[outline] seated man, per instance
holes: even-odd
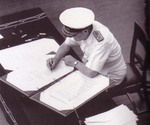
[[[86,8],[78,7],[74,7],[76,8],[71,8],[66,10],[62,12],[59,18],[61,22],[63,25],[62,31],[63,33],[66,37],[65,41],[62,44],[57,52],[55,57],[47,60],[47,64],[50,68],[51,70],[54,69],[58,62],[63,58],[64,61],[66,65],[72,66],[74,67],[87,76],[92,78],[100,74],[107,76],[111,81],[117,85],[119,85],[123,80],[126,74],[126,65],[123,56],[121,52],[121,48],[119,44],[113,35],[109,30],[107,27],[96,21],[95,22],[95,17],[94,13],[90,10]],[[80,46],[81,50],[82,50],[84,55],[83,54],[82,62],[69,55],[66,56],[66,54],[70,49],[70,48],[74,46]]]

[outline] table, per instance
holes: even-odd
[[[2,21],[0,25],[0,34],[5,38],[0,40],[0,50],[15,46],[34,41],[35,40],[43,38],[51,38],[57,41],[58,44],[61,44],[64,40],[64,39],[56,29],[54,26],[46,16],[44,12],[39,8],[35,8],[33,9],[24,11],[2,17],[1,16]],[[37,103],[29,99],[28,97],[21,93],[15,90],[12,86],[8,86],[8,85],[1,82],[0,87],[1,101],[4,105],[3,106],[3,110],[7,111],[8,117],[7,118],[10,123],[15,125],[19,124],[20,125],[42,125],[46,124],[58,125],[63,123],[64,124],[78,124],[78,120],[77,115],[78,114],[72,113],[68,116],[64,118],[64,117],[54,111],[48,109],[40,104]],[[72,51],[69,52],[74,56],[78,58],[76,54]],[[97,105],[95,100],[94,104],[93,102],[92,104]],[[79,108],[79,113],[80,111],[82,115],[82,111]],[[5,73],[10,72],[9,70]],[[42,24],[42,28],[40,27]],[[89,104],[91,103],[87,103],[87,105]],[[87,106],[82,106],[85,107]]]

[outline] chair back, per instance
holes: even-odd
[[[137,113],[142,113],[143,111],[138,107],[140,106],[136,103],[137,101],[137,100],[132,98],[131,93],[137,93],[142,96],[139,97],[143,97],[143,92],[144,94],[144,96],[148,109],[150,109],[150,103],[148,98],[148,94],[149,94],[147,90],[149,89],[150,91],[148,84],[150,84],[150,83],[146,81],[147,77],[146,73],[147,75],[149,73],[148,70],[150,67],[150,45],[148,38],[145,32],[136,21],[134,24],[134,30],[132,42],[130,54],[130,63],[127,63],[127,73],[126,78],[121,84],[116,87],[111,88],[111,90],[109,90],[109,94],[113,97],[119,96],[122,95],[126,95],[126,96],[133,107],[134,111]],[[141,93],[142,91],[142,95]],[[145,112],[145,109],[144,110]]]
[[[130,55],[130,62],[135,74],[140,78],[144,79],[143,78],[143,72],[144,74],[147,68],[148,68],[150,64],[148,63],[149,61],[149,47],[148,43],[149,45],[148,37],[147,37],[145,32],[136,21],[134,24],[134,31],[132,43]]]

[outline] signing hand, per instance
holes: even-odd
[[[76,59],[70,55],[68,55],[63,58],[63,59],[66,65],[74,67],[74,61],[75,63]]]
[[[57,62],[56,62],[55,58],[50,58],[46,61],[47,67],[51,70],[53,70],[56,66]]]

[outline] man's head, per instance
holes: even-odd
[[[95,17],[94,13],[90,10],[86,8],[78,7],[74,7],[76,8],[71,8],[66,10],[61,13],[60,18],[59,16],[60,21],[63,25],[62,31],[65,36],[70,37],[74,37],[78,35],[80,38],[80,34],[82,37],[82,35],[86,35],[91,28]]]

